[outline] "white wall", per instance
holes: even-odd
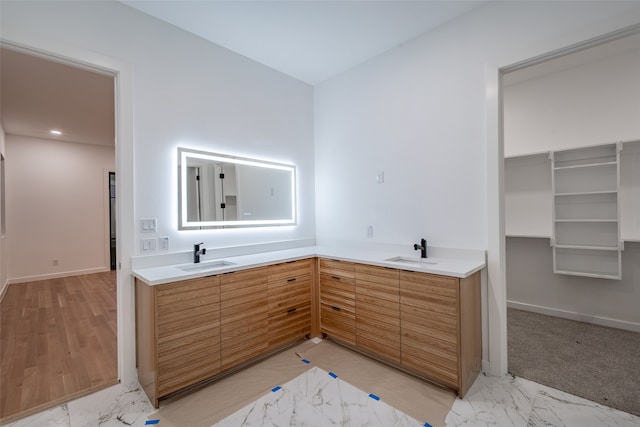
[[[366,240],[367,225],[374,226],[374,240],[410,245],[424,236],[432,245],[467,248],[487,248],[485,103],[487,94],[485,71],[488,63],[511,52],[548,39],[630,9],[638,10],[638,4],[621,3],[531,2],[498,2],[478,9],[429,33],[317,86],[315,90],[317,239]],[[376,184],[375,171],[385,171],[385,184]]]
[[[504,87],[505,155],[519,155],[544,151],[550,151],[640,138],[640,46],[638,49],[577,67],[539,77]]]
[[[204,241],[208,248],[260,243],[285,240],[314,238],[314,215],[313,110],[312,87],[116,2],[2,2],[2,32],[11,35],[12,27],[19,26],[19,33],[34,32],[47,34],[55,40],[125,61],[133,70],[133,102],[135,126],[134,182],[127,184],[134,186],[137,254],[140,238],[150,237],[139,232],[138,219],[143,218],[157,218],[158,231],[154,236],[169,236],[171,251],[189,251],[195,242]],[[297,165],[299,174],[300,220],[296,227],[288,227],[242,230],[177,231],[177,149],[178,145],[247,157],[255,157]]]
[[[640,254],[640,243],[626,243],[622,259],[622,280],[612,280],[553,274],[552,249],[547,238],[507,238],[507,298],[511,307],[608,326],[640,331]]]
[[[367,225],[374,226],[374,240],[409,245],[424,236],[432,245],[488,249],[488,287],[483,290],[484,337],[483,346],[491,374],[506,373],[506,293],[504,287],[504,265],[502,261],[500,184],[502,179],[498,160],[501,150],[499,139],[498,69],[589,39],[640,21],[640,4],[628,2],[497,2],[488,4],[315,87],[317,238],[319,242],[333,239],[366,241]],[[385,171],[385,184],[376,184],[375,171]]]
[[[9,134],[6,138],[7,158],[6,162],[7,268],[8,278],[11,283],[109,270],[109,234],[108,171],[115,171],[115,151],[113,147],[109,147],[19,136]]]

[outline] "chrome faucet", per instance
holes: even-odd
[[[206,248],[200,248],[200,244],[201,245],[205,244],[203,242],[196,244],[194,244],[194,263],[199,263],[200,261],[200,255],[205,255],[206,253]]]
[[[422,238],[421,241],[420,245],[416,244],[414,244],[414,250],[420,250],[421,252],[421,258],[427,258],[427,244],[426,239]]]

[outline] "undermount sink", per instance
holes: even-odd
[[[431,261],[428,259],[418,258],[414,258],[401,256],[397,256],[397,257],[390,258],[385,260],[386,261],[402,263],[409,263],[419,265],[434,265],[439,264],[435,261]]]
[[[215,260],[217,261],[212,261],[199,263],[186,266],[178,267],[181,270],[187,272],[192,272],[213,270],[224,267],[229,266],[235,265],[236,264],[223,260]]]

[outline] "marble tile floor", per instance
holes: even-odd
[[[445,421],[447,426],[562,427],[600,427],[609,426],[640,427],[640,418],[521,378],[507,376],[500,378],[481,375],[463,400],[457,398]],[[417,421],[384,403],[384,397],[379,400],[318,368],[314,367],[293,380],[273,390],[249,405],[217,423],[213,427],[264,426],[381,426],[426,426],[425,420]],[[152,419],[155,411],[140,388],[130,390],[119,384],[93,394],[6,425],[8,427],[45,427],[144,426],[148,418]]]

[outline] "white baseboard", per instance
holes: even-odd
[[[102,267],[101,268],[97,268],[64,272],[48,274],[22,277],[9,279],[7,284],[22,283],[30,282],[40,280],[45,280],[73,276],[105,272],[111,269]]]
[[[627,321],[578,313],[547,307],[513,301],[507,301],[507,307],[557,317],[603,326],[611,327],[636,332],[640,332],[640,323],[631,322]]]

